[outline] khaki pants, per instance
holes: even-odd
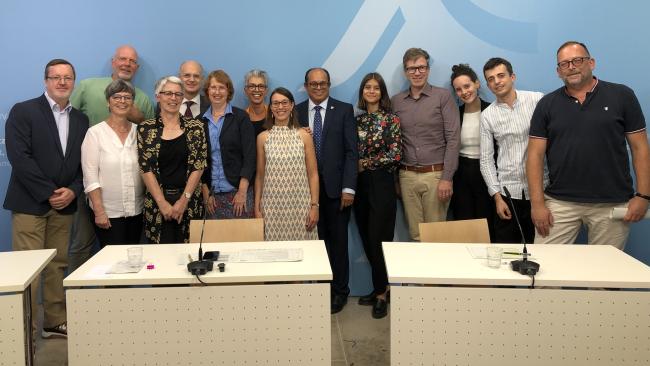
[[[437,189],[442,175],[442,171],[431,172],[427,173],[419,173],[411,171],[400,170],[399,175],[402,198],[406,218],[409,228],[410,237],[414,240],[420,241],[419,227],[419,223],[445,221],[446,219],[449,202],[442,202],[438,200]]]
[[[623,221],[608,218],[613,207],[626,207],[627,203],[582,203],[563,201],[545,196],[545,204],[553,215],[554,223],[547,237],[543,238],[536,232],[534,243],[539,244],[573,244],[583,224],[588,228],[588,244],[611,245],[623,250],[629,233],[629,225]]]
[[[67,265],[68,249],[68,243],[70,236],[70,230],[73,220],[73,215],[62,215],[53,209],[41,216],[17,213],[12,213],[12,240],[13,250],[57,249],[54,259],[43,269],[43,297],[44,319],[43,326],[47,328],[56,326],[66,321],[66,308],[63,281]],[[33,326],[36,322],[37,296],[40,278],[36,278],[31,287]]]

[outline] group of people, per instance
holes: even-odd
[[[245,75],[244,88],[250,104],[243,110],[232,105],[235,85],[224,70],[214,70],[205,77],[203,68],[196,60],[182,63],[178,76],[167,76],[155,83],[155,107],[144,93],[130,83],[138,68],[138,53],[130,46],[119,47],[112,59],[112,76],[82,80],[75,89],[75,68],[62,58],[50,61],[45,68],[45,94],[13,106],[6,124],[6,144],[12,172],[4,207],[12,212],[13,250],[57,248],[57,255],[44,271],[44,337],[67,335],[62,281],[68,261],[68,241],[70,237],[70,271],[88,259],[96,236],[101,244],[187,243],[191,219],[263,218],[265,240],[324,239],[332,269],[331,313],[339,312],[346,305],[349,292],[348,223],[354,206],[355,219],[372,272],[373,292],[358,299],[360,304],[371,305],[373,318],[386,316],[388,284],[381,243],[393,239],[398,196],[402,199],[411,239],[419,240],[419,223],[447,220],[449,206],[454,219],[488,218],[491,242],[520,242],[522,238],[512,215],[516,209],[528,243],[573,243],[582,224],[588,226],[590,243],[624,246],[630,224],[645,216],[650,198],[650,158],[643,114],[631,88],[600,80],[591,74],[596,64],[584,43],[564,42],[557,52],[557,73],[565,85],[548,95],[516,89],[514,67],[504,58],[491,58],[483,66],[483,75],[496,101],[490,104],[479,98],[480,80],[468,64],[453,65],[450,81],[461,107],[449,90],[429,84],[430,56],[423,48],[408,48],[403,57],[403,69],[410,86],[390,99],[384,78],[376,72],[368,73],[359,84],[356,118],[352,105],[330,97],[331,76],[325,68],[308,69],[303,80],[309,98],[298,104],[289,90],[281,86],[268,93],[268,73],[253,69]],[[609,220],[612,207],[628,207],[623,221]],[[630,145],[637,189],[633,188],[626,145]]]

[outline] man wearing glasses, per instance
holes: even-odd
[[[312,68],[306,72],[304,85],[310,98],[296,106],[299,120],[303,127],[310,127],[313,136],[317,159],[320,192],[318,205],[319,209],[318,237],[325,242],[333,274],[333,280],[331,286],[331,314],[337,313],[345,306],[349,292],[348,225],[356,187],[358,158],[358,135],[352,105],[330,98],[329,91],[331,83],[328,71],[322,68]]]
[[[547,95],[539,102],[532,118],[528,150],[527,171],[532,207],[532,219],[537,231],[535,238],[535,243],[550,243],[573,244],[583,224],[588,228],[588,244],[609,244],[623,250],[629,231],[629,224],[640,220],[646,214],[650,197],[650,160],[645,121],[640,105],[633,91],[624,85],[607,82],[593,76],[595,61],[584,44],[576,41],[567,41],[557,51],[557,75],[564,81],[564,86]],[[550,175],[550,184],[544,189],[540,181],[545,157]],[[629,167],[627,146],[630,147],[637,185],[635,193]],[[623,220],[610,219],[609,215],[613,208],[626,209]]]
[[[403,155],[399,173],[399,179],[403,204],[411,238],[420,241],[419,223],[445,221],[452,192],[452,180],[458,164],[460,124],[457,106],[449,90],[433,86],[428,83],[430,55],[424,50],[419,48],[411,48],[406,51],[403,57],[403,68],[410,85],[408,89],[392,97],[393,110],[400,118],[402,134]]]
[[[45,67],[45,93],[37,98],[16,104],[11,110],[5,125],[6,151],[12,167],[11,175],[5,198],[4,208],[12,212],[12,244],[14,250],[57,249],[56,255],[43,272],[43,298],[44,316],[42,337],[46,338],[53,337],[67,337],[65,296],[63,286],[64,273],[67,262],[68,245],[73,216],[77,208],[77,197],[83,194],[81,163],[81,145],[88,128],[88,118],[69,103],[69,97],[74,87],[75,73],[73,66],[64,59],[53,59]],[[35,314],[39,279],[31,286],[32,314]],[[33,326],[37,317],[32,315]]]
[[[107,119],[109,112],[104,92],[106,88],[113,80],[120,79],[131,82],[139,66],[137,61],[138,57],[136,50],[130,46],[120,46],[116,50],[111,62],[113,72],[110,77],[94,78],[89,78],[81,81],[70,98],[71,104],[87,115],[92,126]],[[78,195],[78,209],[75,219],[71,241],[70,252],[69,273],[75,270],[91,257],[91,250],[96,238],[93,225],[90,216],[90,209],[87,204],[85,195]],[[146,119],[154,118],[154,109],[148,96],[140,89],[136,87],[134,102],[127,116],[128,121],[139,123]]]

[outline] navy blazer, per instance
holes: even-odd
[[[6,152],[12,167],[11,175],[4,203],[4,208],[19,213],[34,215],[44,215],[52,208],[48,200],[56,189],[66,187],[72,190],[78,198],[83,192],[83,185],[81,163],[81,145],[90,124],[86,115],[72,107],[69,116],[69,131],[65,155],[62,150],[57,127],[51,108],[44,94],[39,97],[16,104],[11,110],[5,126]],[[74,199],[68,206],[58,212],[62,214],[73,214],[76,210],[78,200]]]
[[[219,139],[222,163],[226,177],[229,183],[237,189],[241,178],[247,178],[251,184],[256,166],[256,144],[254,128],[246,112],[239,108],[232,106],[232,113],[225,116]],[[202,182],[212,188],[212,153],[209,129],[209,125],[210,121],[205,117],[201,117],[204,123],[204,128],[208,149],[207,166],[203,173]]]
[[[324,187],[321,187],[330,199],[341,198],[342,188],[356,189],[358,162],[358,134],[352,105],[337,100],[329,96],[325,114],[321,145],[321,158],[317,165]],[[304,127],[309,127],[309,116],[308,111],[309,99],[296,106],[300,124]]]

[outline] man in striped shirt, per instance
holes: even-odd
[[[490,194],[495,201],[497,217],[495,219],[495,241],[499,243],[520,243],[522,238],[512,212],[513,208],[510,202],[506,199],[503,187],[507,187],[513,198],[514,208],[521,222],[526,242],[533,242],[535,230],[530,217],[530,205],[525,167],[530,121],[537,102],[542,98],[543,93],[517,90],[513,86],[516,79],[511,63],[501,58],[493,58],[487,61],[483,69],[488,88],[496,95],[496,100],[481,113],[480,130],[480,168]],[[496,163],[494,156],[495,148],[497,152]]]

